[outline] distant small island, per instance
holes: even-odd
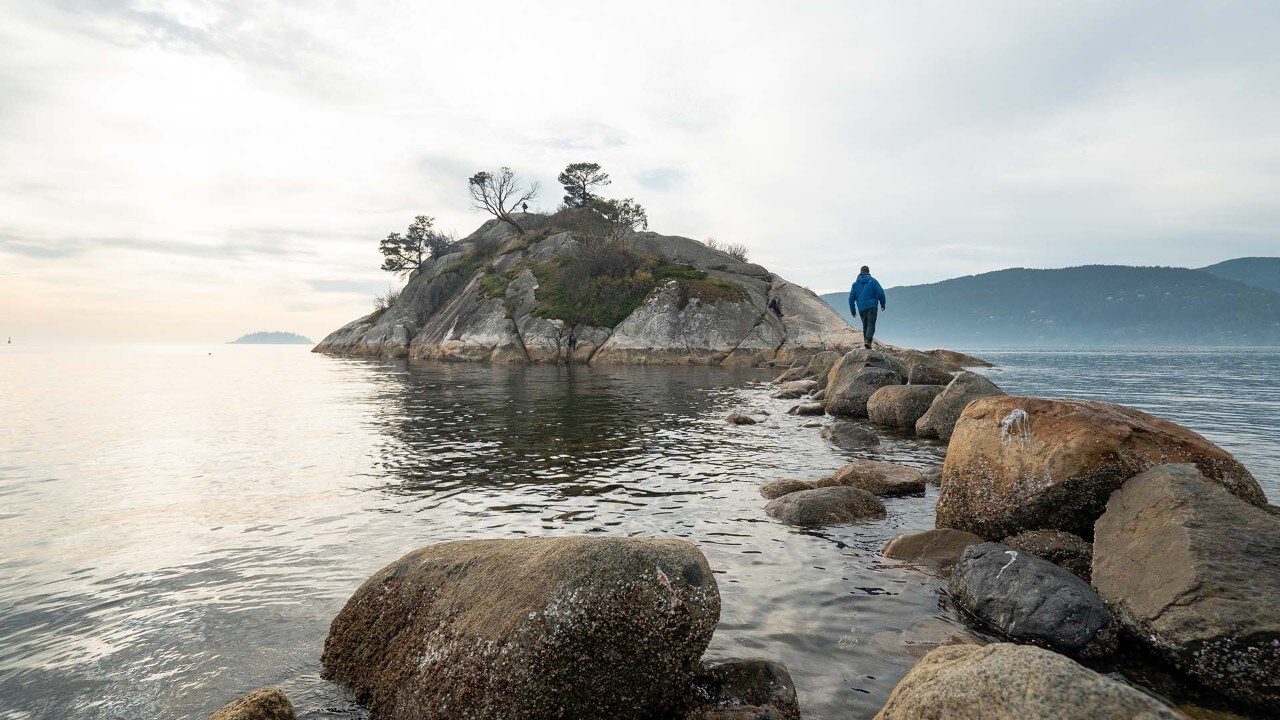
[[[309,345],[313,344],[309,338],[295,333],[276,331],[262,331],[244,335],[228,344],[304,344]]]

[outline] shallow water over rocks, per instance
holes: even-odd
[[[364,578],[409,550],[442,540],[586,533],[682,537],[698,543],[717,573],[723,608],[710,656],[764,656],[790,666],[806,719],[871,717],[913,662],[937,644],[972,636],[954,609],[938,595],[939,580],[878,554],[888,537],[932,526],[936,487],[914,497],[886,498],[887,518],[817,531],[785,525],[767,517],[758,486],[780,478],[817,479],[855,458],[893,460],[926,469],[941,462],[944,446],[882,432],[879,447],[841,451],[786,410],[797,401],[769,398],[768,372],[729,368],[531,367],[346,360],[309,354],[304,347],[113,348],[78,354],[20,349],[0,353],[0,539],[0,718],[199,718],[254,687],[281,686],[304,718],[363,716],[339,688],[320,679],[319,655],[329,622]],[[1277,357],[1244,355],[1252,385],[1215,384],[1213,423],[1200,423],[1122,395],[1141,382],[1116,370],[1066,390],[1141,406],[1193,427],[1237,454],[1276,501]],[[992,357],[1005,367],[988,374],[1010,393],[1042,392],[1037,386],[1103,362],[1012,356]],[[1158,368],[1136,357],[1129,373],[1165,373],[1157,403],[1181,409],[1172,386],[1203,388],[1225,361],[1185,362]],[[730,426],[723,417],[737,410],[762,420],[757,425]]]

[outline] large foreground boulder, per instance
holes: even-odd
[[[923,493],[926,485],[923,474],[917,469],[907,466],[889,462],[866,460],[856,460],[843,466],[830,476],[813,482],[814,487],[842,486],[858,488],[877,496],[886,497]]]
[[[770,501],[766,506],[766,513],[777,519],[797,525],[816,526],[854,522],[865,519],[882,518],[887,514],[882,502],[872,494],[855,488],[836,486],[791,492]]]
[[[917,437],[949,440],[958,419],[969,403],[978,398],[1006,394],[985,376],[964,370],[958,374],[933,401],[925,413],[915,423]]]
[[[1095,529],[1093,582],[1101,596],[1115,607],[1120,620],[1137,637],[1186,673],[1227,696],[1273,710],[1280,707],[1280,519],[1233,496],[1203,476],[1196,467],[1184,464],[1159,466],[1128,481],[1111,498]]]
[[[890,540],[881,551],[885,557],[911,562],[930,564],[941,570],[947,570],[959,561],[967,547],[984,542],[979,536],[967,532],[945,528],[936,529],[898,535]]]
[[[943,391],[943,386],[939,385],[917,384],[918,385],[891,385],[879,388],[868,399],[867,408],[868,418],[874,423],[891,427],[914,429],[918,419],[928,411],[936,397]]]
[[[1088,539],[1112,492],[1132,477],[1156,465],[1171,462],[1193,462],[1208,479],[1256,506],[1267,504],[1258,482],[1233,456],[1191,430],[1132,408],[1101,402],[994,396],[976,399],[962,413],[948,447],[937,511],[937,526],[967,530],[994,540],[1029,529],[1061,529]]]
[[[918,662],[895,689],[875,720],[1098,720],[1180,720],[1181,716],[1145,693],[1108,678],[1052,651],[1032,646],[999,643],[984,646],[958,645],[936,648]]]
[[[902,384],[902,377],[890,370],[876,367],[866,367],[850,375],[840,377],[837,382],[830,383],[826,389],[825,402],[826,410],[829,414],[863,418],[868,417],[868,402],[871,396],[882,387]]]
[[[209,720],[296,720],[294,710],[288,698],[279,689],[262,689],[250,693],[244,697],[230,702],[211,715]]]
[[[328,677],[353,689],[376,720],[604,717],[636,719],[673,716],[684,710],[688,685],[718,621],[721,600],[707,560],[695,546],[684,541],[629,538],[556,537],[443,543],[412,552],[378,572],[361,586],[332,623],[322,658]]]
[[[1082,652],[1112,626],[1112,617],[1101,599],[1087,583],[1063,569],[1039,557],[996,543],[970,545],[964,552],[960,561],[953,566],[948,591],[961,606],[985,623],[1016,641],[1035,644],[1070,653]]]

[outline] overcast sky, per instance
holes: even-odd
[[[504,164],[544,185],[538,208],[551,209],[561,200],[556,173],[571,161],[600,162],[615,180],[607,194],[640,200],[657,232],[745,244],[756,262],[820,292],[847,288],[859,265],[868,263],[887,288],[1014,266],[1055,267],[1095,263],[1200,266],[1239,255],[1280,255],[1280,4],[1272,2],[695,2],[590,3],[306,1],[0,0],[0,334],[38,340],[223,341],[253,330],[282,329],[318,337],[371,309],[371,296],[397,280],[378,269],[377,241],[421,213],[463,236],[485,219],[467,206],[466,177]]]

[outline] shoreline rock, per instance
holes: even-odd
[[[944,389],[942,385],[926,384],[891,385],[879,388],[868,398],[867,413],[871,422],[886,426],[914,430],[918,421],[930,408],[934,401]]]
[[[818,526],[849,523],[867,519],[885,518],[886,510],[882,502],[871,493],[851,487],[833,486],[790,492],[770,501],[765,508],[767,514],[776,519],[796,525]]]
[[[1000,388],[984,376],[968,371],[962,371],[951,381],[933,401],[925,413],[918,418],[915,425],[916,435],[922,438],[950,439],[956,423],[966,407],[974,400],[983,397],[1005,394]]]
[[[914,468],[896,463],[867,460],[856,460],[843,466],[829,477],[813,482],[814,487],[842,486],[858,488],[877,496],[888,497],[924,493],[926,484],[923,474]]]
[[[943,571],[948,570],[959,561],[967,547],[984,542],[981,537],[964,531],[942,528],[898,535],[891,539],[882,550],[882,555],[889,558],[910,562],[930,564]]]
[[[254,691],[243,697],[228,703],[211,715],[209,720],[296,720],[295,712],[290,702],[283,692],[278,689],[263,689]]]

